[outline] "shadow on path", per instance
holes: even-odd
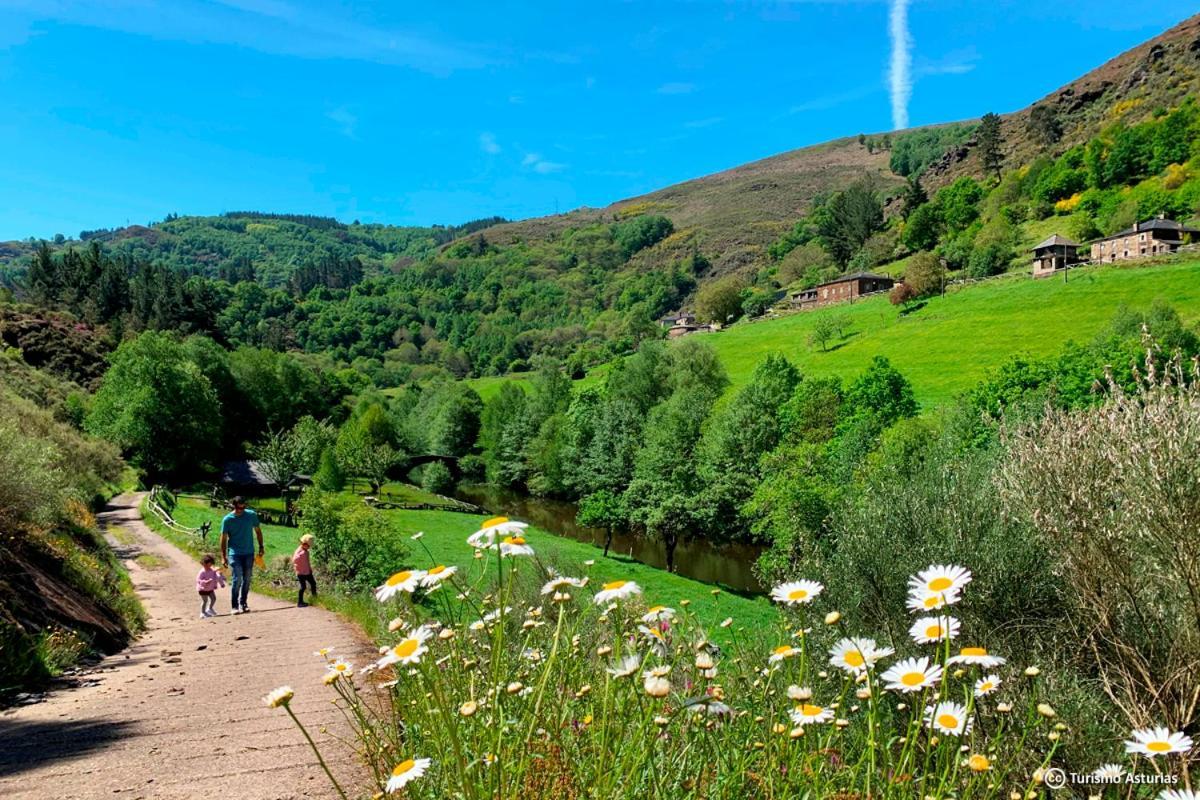
[[[47,762],[68,760],[96,752],[128,736],[133,723],[121,721],[98,721],[76,722],[65,720],[60,722],[48,721],[34,721],[15,723],[0,720],[0,777],[9,777],[37,767]]]

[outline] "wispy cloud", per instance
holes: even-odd
[[[530,169],[539,174],[550,174],[560,172],[566,169],[567,165],[562,163],[545,160],[539,153],[527,153],[522,161],[522,166]]]
[[[502,149],[496,140],[494,134],[487,132],[482,132],[479,136],[479,145],[481,150],[488,154],[494,155],[500,153]]]
[[[667,82],[658,87],[657,93],[665,95],[679,95],[690,94],[696,90],[696,86],[692,83],[680,82]]]
[[[881,91],[881,87],[877,84],[863,86],[843,92],[818,96],[801,102],[790,107],[787,113],[794,114],[828,110],[850,103]]]
[[[908,26],[908,12],[909,0],[891,0],[889,24],[889,33],[891,41],[891,57],[889,75],[893,127],[898,130],[908,127],[908,105],[912,91],[912,41]]]
[[[957,75],[969,73],[974,70],[980,57],[974,46],[952,51],[936,61],[924,60],[918,60],[913,68],[913,74],[917,78],[940,75]]]
[[[327,112],[325,116],[336,124],[343,135],[352,139],[356,138],[356,128],[358,121],[358,117],[344,107],[340,107]]]
[[[438,75],[486,66],[491,61],[480,48],[393,27],[367,25],[331,10],[334,6],[300,6],[280,0],[175,0],[169,3],[156,3],[143,0],[111,0],[103,4],[78,0],[61,0],[51,3],[16,0],[13,6],[38,18],[162,39],[201,44],[235,45],[270,54],[313,59],[350,59],[411,68]]]

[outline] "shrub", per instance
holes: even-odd
[[[449,468],[442,461],[436,461],[423,466],[421,473],[421,487],[427,491],[437,494],[448,494],[454,487],[454,482]]]
[[[383,514],[349,497],[320,491],[314,488],[304,494],[300,502],[303,528],[314,535],[312,548],[314,561],[335,581],[351,589],[365,590],[379,585],[408,560],[408,551],[399,533],[392,528]]]
[[[1198,702],[1195,690],[1200,681],[1200,515],[1200,426],[1200,373],[1187,374],[1176,360],[1160,371],[1151,360],[1146,374],[1133,392],[1110,383],[1111,399],[1103,406],[1075,414],[1053,409],[1033,424],[1008,428],[1005,439],[1010,451],[1001,471],[1005,517],[1028,520],[1050,547],[1051,569],[1061,573],[1070,590],[1070,611],[1080,640],[1073,652],[1101,677],[1099,684],[1132,725],[1161,724],[1184,726],[1194,723]]]

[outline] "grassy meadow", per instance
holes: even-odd
[[[699,334],[719,355],[735,388],[747,382],[754,368],[771,352],[782,352],[807,375],[853,377],[876,355],[884,355],[910,382],[923,409],[944,405],[1014,355],[1052,356],[1069,340],[1085,342],[1106,326],[1121,303],[1144,310],[1157,298],[1173,304],[1187,325],[1200,319],[1200,261],[1187,261],[1144,266],[1088,268],[1070,272],[1069,282],[1058,277],[1034,281],[1026,275],[1012,275],[981,284],[968,285],[929,300],[921,308],[905,315],[884,296],[774,319],[740,324],[718,333]],[[849,321],[848,335],[824,352],[808,343],[809,334],[819,317],[843,314]]]
[[[687,601],[699,622],[715,630],[721,621],[732,615],[740,626],[751,630],[774,621],[777,615],[765,598],[747,598],[613,554],[605,559],[597,547],[531,527],[527,537],[542,564],[554,567],[565,574],[588,578],[592,586],[619,579],[636,581],[655,602],[670,605]],[[485,516],[440,510],[381,510],[396,536],[406,538],[410,553],[409,564],[396,564],[396,570],[409,565],[422,570],[440,564],[457,567],[463,572],[469,572],[477,560],[464,540],[479,527]],[[218,545],[220,520],[226,512],[222,509],[210,508],[207,501],[199,497],[182,496],[175,511],[175,520],[187,527],[197,527],[207,520],[213,523],[206,550],[215,553]],[[290,558],[304,529],[264,524],[263,529],[267,563],[275,575],[287,575],[282,559]],[[185,545],[194,553],[204,550],[193,536]],[[167,537],[177,542],[187,538],[173,532]],[[425,535],[413,542],[410,537],[419,531]],[[279,586],[290,596],[291,583]]]

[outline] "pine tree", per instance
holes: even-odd
[[[998,115],[990,112],[982,118],[977,133],[977,140],[982,166],[986,172],[995,173],[998,180],[1000,176],[1000,170],[1003,163],[1001,121]]]
[[[920,182],[919,177],[914,175],[909,177],[903,196],[903,217],[907,220],[917,208],[926,203],[929,199],[927,194]]]

